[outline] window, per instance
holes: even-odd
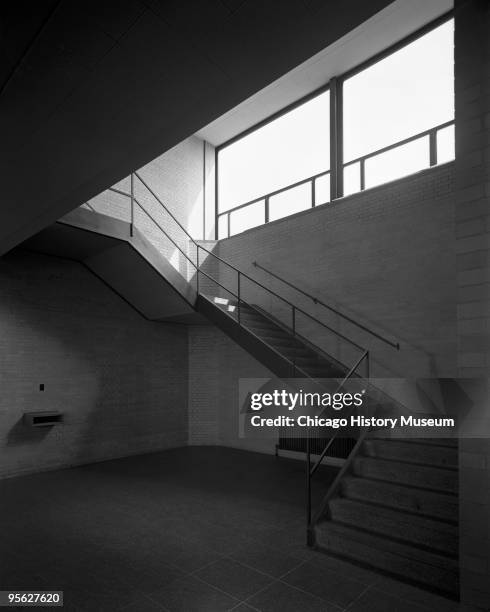
[[[364,166],[364,184],[361,188],[361,161],[349,166],[349,162],[452,121],[454,117],[454,23],[451,19],[358,73],[343,82],[343,140],[344,164],[344,195],[403,176],[431,165],[430,136],[426,135],[375,156],[366,158]],[[454,157],[454,129],[450,127],[435,132],[435,150],[434,162],[447,161]]]
[[[218,149],[217,212],[217,232],[220,239],[328,202],[331,198],[352,194],[454,158],[454,20],[447,16],[438,20],[436,25],[390,51],[358,70],[337,78],[331,92],[325,89],[320,93]],[[330,170],[330,125],[338,125],[336,163]],[[338,104],[330,106],[330,97],[338,93]]]
[[[325,177],[330,165],[329,118],[329,92],[326,91],[218,151],[218,215],[230,212],[230,234],[258,225],[328,201],[330,192],[325,187]],[[228,230],[227,214],[219,217],[219,238],[226,237]],[[277,191],[302,181],[306,181],[292,189],[277,193]],[[316,182],[308,179],[320,174]],[[235,209],[249,202],[248,206]],[[312,201],[313,188],[316,197]]]

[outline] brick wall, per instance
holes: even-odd
[[[0,478],[152,451],[186,444],[188,435],[187,396],[187,371],[188,351],[186,326],[149,323],[79,263],[20,251],[14,251],[0,260]],[[23,411],[61,410],[65,416],[65,424],[49,429],[27,429],[21,422]],[[45,383],[45,392],[39,390],[39,383]]]
[[[457,0],[455,4],[455,55],[456,117],[455,230],[457,258],[457,303],[458,371],[461,376],[488,377],[490,340],[490,275],[489,270],[490,256],[489,208],[490,200],[490,6],[485,0]],[[460,540],[461,598],[464,603],[485,610],[490,610],[490,444],[489,439],[473,440],[460,441]]]
[[[137,172],[180,223],[194,239],[214,238],[214,147],[193,135],[137,171]],[[188,238],[144,185],[135,177],[134,186],[134,196],[141,206],[134,205],[134,223],[174,266],[179,272],[189,280],[193,278],[195,270],[192,265],[179,251],[169,238],[165,237],[158,225],[165,230],[170,237],[192,261],[196,262],[196,253]],[[97,211],[129,222],[131,218],[129,198],[111,191],[106,191],[89,201],[88,205]],[[129,177],[113,186],[126,194],[130,194],[130,181]]]
[[[273,376],[270,372],[239,346],[214,326],[189,326],[189,445],[214,444],[260,452],[274,453],[276,439],[253,440],[246,438],[239,438],[239,427],[238,414],[239,404],[238,389],[240,378],[267,378]]]
[[[249,231],[219,242],[219,254],[304,309],[371,350],[374,357],[371,364],[372,374],[380,376],[454,375],[456,364],[455,354],[456,342],[454,224],[454,203],[453,199],[454,165],[449,163],[337,201]],[[401,349],[399,353],[340,319],[288,287],[252,266],[254,260],[278,273],[304,290],[334,306],[385,336],[401,341]],[[347,364],[354,363],[359,353],[298,313],[295,321],[299,332],[311,338],[329,353],[338,356]],[[244,281],[242,287],[244,299],[262,305],[286,323],[292,322],[289,306]],[[232,288],[237,280],[221,265],[221,281]]]

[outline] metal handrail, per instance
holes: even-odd
[[[133,199],[134,201],[139,207],[153,222],[161,231],[166,237],[177,249],[190,264],[197,270],[197,266],[189,257],[180,247],[175,241],[162,227],[154,218],[140,203],[134,196]]]
[[[273,277],[297,291],[312,300],[316,304],[318,304],[326,308],[332,312],[348,321],[359,328],[374,336],[393,347],[399,350],[400,346],[398,342],[394,342],[388,339],[352,318],[314,296],[303,290],[289,281],[280,276],[274,272],[254,261],[252,262],[254,267],[261,269]]]
[[[322,462],[326,454],[339,434],[339,430],[337,429],[327,443],[313,467],[311,467],[311,453],[310,436],[307,434],[306,443],[306,511],[307,533],[307,544],[312,545],[312,502],[312,478]],[[369,352],[367,349],[352,367],[337,388],[336,393],[343,387],[348,379],[352,376],[364,359],[367,359],[367,379],[369,376]],[[360,444],[356,444],[345,463],[349,463],[353,460],[354,450],[357,452]],[[325,500],[329,498],[332,492],[333,484],[327,492],[322,502],[322,509],[324,506]],[[336,484],[338,479],[335,479],[334,484]],[[323,414],[324,410],[319,414]]]
[[[353,375],[363,360],[367,359],[369,377],[369,351],[317,319],[309,313],[297,307],[288,300],[254,279],[201,245],[197,243],[185,228],[174,216],[155,193],[139,175],[136,171],[134,174],[148,190],[156,200],[183,231],[197,249],[197,264],[187,255],[177,243],[145,208],[134,195],[134,185],[133,174],[131,178],[131,194],[127,194],[115,188],[111,188],[112,191],[131,198],[131,235],[133,235],[134,209],[134,203],[148,216],[164,235],[196,270],[198,279],[200,273],[229,293],[238,300],[238,324],[247,328],[240,319],[240,303],[250,305],[240,297],[241,275],[289,305],[292,310],[292,327],[293,337],[297,336],[295,326],[296,312],[300,312],[364,352],[350,369],[335,391],[338,392]],[[238,293],[237,295],[199,267],[199,248],[204,251],[236,272],[238,276]],[[338,434],[337,430],[329,440],[313,467],[311,467],[311,460],[310,437],[307,435],[307,527],[308,539],[311,539],[311,484],[312,478]],[[299,373],[316,383],[320,384],[315,377],[298,366],[295,361],[286,357],[252,330],[247,331],[262,341],[272,350],[284,359],[286,363],[292,366],[293,376]]]
[[[435,134],[440,130],[455,124],[453,119],[396,142],[366,154],[342,163],[343,168],[344,168],[359,162],[362,168],[361,172],[364,173],[364,163],[366,160],[426,136],[431,136]],[[314,182],[317,178],[332,173],[329,169],[306,178],[253,199],[223,211],[217,214],[217,218],[222,216],[229,215],[235,211],[262,201],[266,202],[271,198],[279,194],[309,182]],[[435,165],[437,157],[432,150],[430,153],[430,166]],[[431,148],[435,146],[433,139],[429,144]],[[361,191],[364,191],[363,179],[361,182]]]
[[[262,201],[275,196],[286,191],[315,180],[330,173],[331,171],[330,169],[326,170],[291,184],[268,193],[259,197],[236,206],[230,209],[223,211],[217,215],[218,217],[235,211],[244,208],[248,206]]]
[[[134,174],[163,208],[182,230],[189,239],[197,248],[202,250],[237,273],[241,277],[245,278],[292,308],[294,313],[298,312],[306,316],[351,345],[360,350],[366,350],[362,346],[352,340],[336,330],[335,330],[309,313],[296,306],[290,301],[279,294],[242,271],[231,263],[223,259],[208,249],[197,243],[195,240],[185,228],[175,217],[158,196],[136,171]],[[113,189],[112,190],[132,198],[136,201],[135,195],[125,194],[119,190]],[[198,273],[202,272],[201,267],[193,263]],[[218,283],[224,289],[233,295],[233,293]],[[237,296],[240,305],[241,297]],[[293,332],[295,335],[295,330],[293,327]]]
[[[429,136],[433,133],[450,126],[454,124],[455,120],[450,120],[406,138],[397,142],[386,146],[377,150],[358,157],[347,161],[343,163],[344,167],[360,162],[401,146],[407,144],[425,136]]]
[[[367,349],[363,354],[358,360],[352,367],[342,381],[338,386],[334,393],[338,393],[343,387],[347,381],[354,373],[365,358],[369,360],[369,352]],[[313,476],[316,471],[323,460],[329,448],[335,439],[338,433],[338,429],[330,439],[328,443],[320,455],[313,467],[310,471],[310,476]],[[326,408],[320,412],[320,417],[326,410]],[[369,373],[367,377],[369,377]]]

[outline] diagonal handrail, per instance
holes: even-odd
[[[339,316],[366,332],[379,339],[389,345],[399,350],[400,346],[398,342],[394,342],[369,328],[368,327],[323,301],[317,297],[305,291],[288,280],[269,269],[263,266],[256,261],[252,262],[253,266],[260,269],[305,296],[312,300],[315,304],[319,304]]]
[[[205,252],[216,260],[227,266],[238,274],[239,278],[245,278],[267,292],[271,295],[285,303],[292,308],[294,313],[300,313],[309,318],[359,350],[365,350],[364,348],[343,334],[330,327],[322,321],[295,305],[289,300],[258,281],[241,270],[229,262],[225,260],[197,242],[188,231],[168,208],[161,199],[142,177],[138,172],[133,172],[134,176],[139,180],[175,223],[177,224],[199,252],[200,249]],[[198,274],[202,271],[199,265],[195,264]],[[118,193],[124,194],[124,192],[114,189],[110,189]],[[239,296],[239,303],[243,300]],[[296,331],[293,329],[294,336]]]
[[[338,386],[336,392],[343,388],[345,384],[355,373],[365,359],[367,364],[367,378],[369,378],[369,351],[339,332],[330,327],[309,313],[298,307],[283,296],[270,289],[232,264],[196,242],[187,230],[167,207],[154,191],[138,173],[134,172],[131,176],[131,195],[115,188],[109,190],[131,198],[131,236],[133,231],[134,205],[138,206],[152,221],[196,270],[199,288],[199,274],[201,273],[233,296],[238,299],[238,322],[240,326],[246,327],[240,319],[240,303],[253,307],[240,296],[241,278],[245,278],[290,306],[292,310],[292,329],[293,337],[297,336],[295,327],[296,313],[301,313],[357,348],[363,353],[349,370]],[[193,261],[152,215],[146,209],[134,195],[134,176],[138,179],[187,237],[196,248],[197,262]],[[203,270],[199,264],[199,248],[237,273],[238,285],[238,294],[236,294]],[[327,443],[312,468],[311,461],[310,436],[307,434],[307,526],[308,542],[311,543],[312,531],[312,507],[311,486],[313,477],[338,435],[338,429]],[[300,289],[253,261],[253,266],[261,268],[314,301],[337,313],[344,318],[399,350],[399,343],[394,343]],[[280,354],[293,368],[293,376],[299,373],[319,384],[317,378],[297,366],[296,362]],[[347,465],[351,463],[360,445],[358,441],[347,459]],[[333,490],[331,486],[322,503],[323,510]],[[264,339],[260,338],[266,345],[270,346]],[[276,348],[271,346],[274,351],[278,352]],[[249,330],[252,334],[256,335],[253,331]],[[334,484],[338,482],[337,478]]]

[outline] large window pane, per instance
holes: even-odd
[[[330,174],[325,174],[315,179],[315,206],[320,205],[326,203],[330,201]]]
[[[272,221],[301,211],[311,207],[312,190],[310,181],[271,197],[269,201],[269,220]]]
[[[455,159],[455,133],[454,124],[438,131],[437,134],[437,163],[444,163]]]
[[[264,208],[265,204],[264,200],[263,200],[237,210],[230,213],[230,236],[265,223],[265,210]]]
[[[361,188],[361,175],[360,162],[356,162],[345,167],[344,170],[344,181],[343,192],[345,196],[354,193],[358,192]]]
[[[329,92],[327,91],[219,151],[218,158],[218,191],[219,213],[329,169],[330,160],[329,125]]]
[[[344,161],[347,162],[453,119],[454,115],[454,47],[453,38],[454,22],[450,20],[385,58],[345,81],[343,87]]]
[[[367,159],[365,163],[365,183],[367,188],[371,187],[399,178],[428,167],[430,159],[429,148],[429,138],[426,136],[389,150],[385,152]]]
[[[228,237],[228,215],[223,215],[219,217],[218,218],[218,237],[219,239],[223,239]]]

